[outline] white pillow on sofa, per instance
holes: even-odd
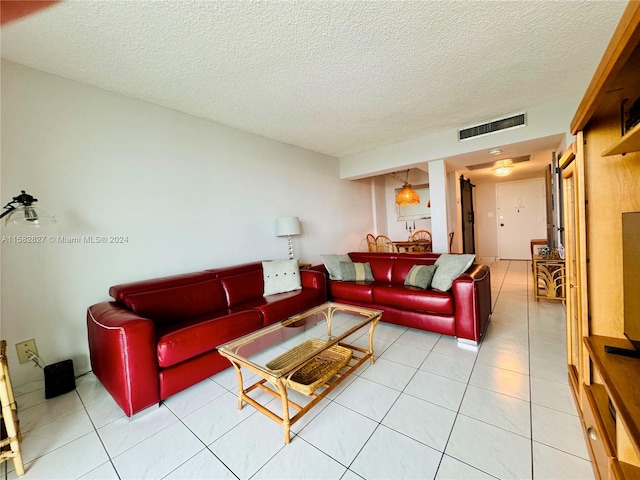
[[[290,260],[278,260],[262,262],[264,286],[264,291],[263,296],[265,296],[301,289],[301,282],[298,259]]]
[[[431,282],[432,289],[446,292],[451,288],[454,280],[471,266],[475,259],[475,254],[441,254],[435,262],[437,268]]]

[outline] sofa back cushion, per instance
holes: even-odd
[[[194,272],[169,276],[116,285],[110,287],[109,294],[117,301],[121,303],[125,303],[125,298],[133,294],[160,290],[197,283],[216,278],[216,273],[209,271]]]
[[[224,289],[226,296],[228,307],[231,308],[256,298],[262,298],[264,287],[262,267],[261,264],[256,264],[255,268],[240,274],[235,275],[225,276],[220,279]]]
[[[431,256],[427,257],[415,255],[414,256],[404,257],[398,257],[393,266],[391,281],[392,284],[404,284],[405,281],[411,270],[414,265],[432,265],[436,262],[437,254],[432,258]]]
[[[377,252],[376,253],[362,252],[350,252],[349,256],[353,262],[364,263],[369,263],[374,277],[377,282],[390,283],[391,279],[394,262],[398,254]]]
[[[159,324],[168,324],[182,321],[218,310],[227,308],[225,293],[219,279],[211,279],[206,281],[157,290],[124,295],[122,302],[138,315],[148,318]]]
[[[374,277],[377,282],[402,285],[411,269],[415,265],[433,265],[440,254],[428,253],[421,254],[399,253],[369,252],[352,252],[348,254],[353,262],[369,262]]]

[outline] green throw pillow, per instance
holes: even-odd
[[[340,264],[342,262],[351,262],[350,257],[346,254],[328,254],[326,255],[322,255],[320,256],[325,266],[329,275],[329,279],[334,280],[342,280]]]
[[[340,262],[341,276],[343,281],[374,281],[374,279],[371,268],[369,263]]]
[[[437,265],[414,265],[409,272],[405,280],[404,285],[418,287],[424,289],[428,289],[431,285],[432,279],[437,269]]]
[[[445,292],[450,289],[454,280],[471,266],[475,259],[475,254],[441,254],[434,264],[438,267],[433,277],[431,285],[433,289]]]

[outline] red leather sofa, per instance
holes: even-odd
[[[409,253],[352,252],[348,254],[353,262],[370,264],[375,281],[371,282],[351,282],[327,279],[327,287],[329,299],[336,302],[356,305],[383,310],[382,321],[425,330],[457,337],[459,341],[476,344],[479,342],[488,322],[491,312],[491,296],[490,271],[487,265],[475,264],[453,281],[452,288],[446,292],[403,285],[409,272],[414,265],[433,265],[440,254],[434,253],[413,254]],[[312,268],[326,273],[325,265],[319,265]]]
[[[320,271],[300,270],[302,289],[263,297],[263,275],[261,262],[223,268],[203,271],[113,286],[108,290],[114,301],[99,303],[88,308],[87,323],[91,365],[94,373],[126,414],[130,416],[230,366],[229,361],[220,356],[215,348],[221,344],[325,302],[327,298],[325,277]]]

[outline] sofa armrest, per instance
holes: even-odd
[[[456,338],[478,344],[487,324],[491,313],[491,295],[490,270],[488,266],[479,264],[474,264],[454,281],[452,287],[455,306]]]
[[[326,275],[320,271],[314,270],[310,270],[306,269],[300,271],[302,287],[305,288],[311,288],[319,290],[325,299],[327,296]]]
[[[91,365],[94,373],[124,412],[129,416],[147,407],[160,402],[159,371],[157,356],[156,329],[152,320],[139,316],[114,302],[104,302],[89,307],[87,311],[87,326]]]

